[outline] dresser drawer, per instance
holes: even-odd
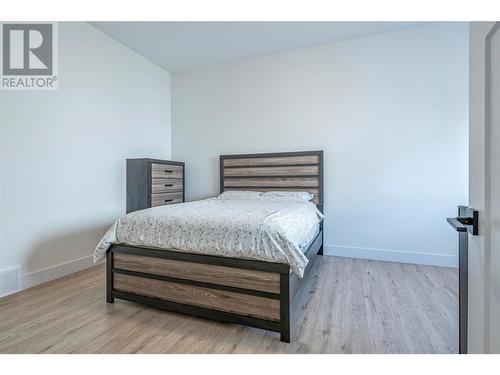
[[[178,165],[169,165],[165,164],[151,163],[151,175],[153,179],[160,178],[172,178],[183,179],[183,167]]]
[[[183,191],[183,179],[167,178],[153,178],[151,184],[151,193],[157,193],[176,192]]]
[[[182,203],[183,201],[183,193],[181,192],[173,192],[171,193],[159,193],[151,194],[151,207],[152,207],[171,204],[178,203]]]

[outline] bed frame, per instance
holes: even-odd
[[[196,254],[176,251],[115,245],[108,250],[106,260],[106,277],[107,303],[113,303],[115,298],[141,303],[168,310],[225,322],[247,325],[280,333],[281,341],[290,342],[291,303],[301,284],[307,278],[313,258],[323,252],[323,233],[321,225],[320,232],[304,253],[309,260],[302,280],[292,273],[288,264]],[[323,211],[323,151],[233,155],[220,155],[220,192],[231,190],[245,190],[268,191],[276,190],[307,191],[314,193],[314,202]]]

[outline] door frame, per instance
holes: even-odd
[[[485,280],[484,284],[485,288],[485,295],[484,320],[485,318],[484,332],[485,348],[486,352],[491,353],[492,347],[491,327],[492,323],[491,319],[493,318],[490,304],[492,291],[491,280],[492,252],[493,248],[492,243],[492,212],[491,214],[492,195],[491,191],[492,171],[491,163],[492,157],[491,145],[492,125],[492,118],[491,114],[493,109],[492,96],[492,40],[500,28],[500,22],[495,22],[486,36],[485,41],[485,142],[485,187],[484,191],[485,197],[485,218],[484,222],[485,226],[484,231],[485,240],[484,244],[485,248]]]
[[[491,189],[492,175],[492,148],[491,138],[493,126],[492,121],[492,71],[492,41],[494,36],[498,37],[499,22],[469,22],[469,117],[469,206],[473,207],[479,211],[480,230],[478,236],[469,236],[469,253],[468,266],[469,282],[468,305],[468,348],[470,353],[488,353],[499,350],[500,344],[490,331],[498,323],[498,319],[493,316],[492,308],[497,309],[492,303],[492,282],[499,282],[491,278],[493,265],[492,258],[492,193]],[[495,260],[498,267],[498,254],[493,254]]]

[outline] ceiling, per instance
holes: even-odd
[[[304,48],[414,27],[424,24],[426,22],[89,22],[94,26],[135,51],[168,70],[174,72],[211,64],[257,57],[291,50]]]

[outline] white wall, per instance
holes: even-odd
[[[125,212],[125,158],[136,157],[171,158],[170,92],[170,73],[142,57],[86,23],[59,23],[59,91],[0,92],[1,150],[1,240],[0,269],[20,266],[24,288],[91,265],[91,254],[102,234],[113,221]]]
[[[467,202],[468,32],[466,23],[440,23],[396,32],[250,60],[222,64],[173,74],[172,85],[173,158],[186,162],[187,199],[191,200],[215,195],[218,191],[218,154],[290,151],[325,149],[325,251],[330,254],[451,266],[457,265],[457,237],[444,219],[456,213],[456,206]]]

